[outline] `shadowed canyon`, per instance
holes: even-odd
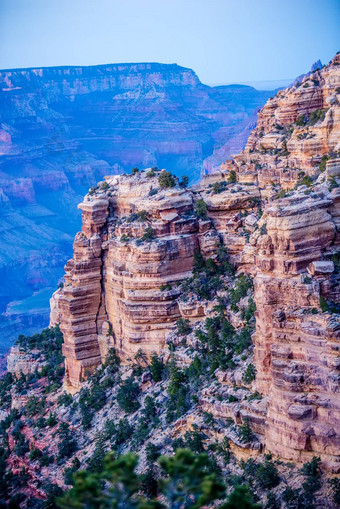
[[[158,166],[167,168],[179,175],[187,174],[192,182],[198,181],[200,174],[214,170],[232,153],[240,151],[244,146],[250,131],[256,122],[256,112],[274,92],[258,91],[251,87],[238,85],[211,87],[202,84],[192,70],[176,65],[151,63],[147,64],[121,64],[84,67],[57,67],[0,71],[0,277],[2,282],[0,294],[0,350],[5,351],[19,332],[34,332],[48,323],[48,300],[63,274],[63,267],[72,250],[73,237],[81,224],[77,206],[88,189],[105,175],[130,172],[132,167]]]

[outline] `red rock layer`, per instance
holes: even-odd
[[[198,219],[193,214],[193,194],[178,186],[149,195],[150,189],[158,188],[158,176],[150,178],[144,172],[133,176],[108,177],[109,191],[97,191],[94,196],[88,195],[80,207],[83,212],[83,231],[77,234],[74,245],[74,258],[67,263],[64,288],[56,293],[53,299],[53,313],[50,320],[59,319],[65,342],[63,351],[66,358],[66,384],[72,389],[79,388],[86,375],[87,370],[91,371],[100,363],[110,347],[115,346],[122,359],[132,358],[140,348],[149,355],[164,348],[166,334],[174,328],[176,320],[181,316],[177,300],[179,294],[178,283],[191,274],[194,252],[200,242],[203,250],[211,248],[209,240],[205,241],[210,224],[200,226]],[[141,239],[149,227],[154,234],[151,241]],[[130,214],[147,211],[143,218],[131,218]]]
[[[258,390],[269,397],[266,433],[266,447],[285,459],[304,460],[309,456],[320,455],[329,469],[340,470],[340,462],[337,456],[340,445],[339,427],[340,421],[340,404],[338,379],[340,342],[340,320],[338,314],[320,313],[320,298],[328,299],[331,295],[333,302],[340,303],[340,279],[330,258],[339,248],[335,224],[329,209],[339,212],[338,201],[340,194],[337,189],[330,194],[308,197],[303,194],[295,195],[267,208],[261,220],[266,223],[268,233],[258,238],[256,260],[255,297],[257,312],[255,343],[255,364],[257,371],[256,385]]]
[[[340,54],[337,54],[329,65],[303,78],[302,83],[279,92],[274,98],[270,99],[259,113],[257,126],[250,135],[245,150],[221,166],[222,174],[228,174],[232,169],[237,172],[239,183],[246,182],[256,183],[262,191],[262,197],[272,196],[275,192],[275,186],[280,186],[285,189],[292,189],[301,177],[302,171],[309,175],[313,175],[317,172],[322,156],[329,156],[340,149],[340,109],[339,105],[340,69]],[[314,112],[319,112],[320,120],[313,119]]]

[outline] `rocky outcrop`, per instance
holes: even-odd
[[[253,400],[242,398],[230,406],[229,388],[215,401],[209,388],[201,397],[201,407],[217,417],[230,418],[237,424],[249,421],[258,438],[257,447],[266,449],[287,460],[303,461],[319,455],[328,471],[339,472],[340,420],[339,385],[340,320],[339,220],[340,216],[339,114],[340,54],[328,66],[305,77],[301,85],[289,88],[270,100],[260,113],[258,125],[251,135],[244,152],[222,165],[219,174],[206,176],[199,185],[186,190],[177,185],[167,190],[159,189],[158,173],[140,172],[131,176],[109,177],[80,206],[83,212],[83,229],[75,238],[73,259],[66,266],[65,286],[54,297],[53,317],[60,317],[65,340],[66,382],[72,390],[78,389],[87,373],[102,361],[111,346],[115,347],[123,361],[133,357],[140,348],[147,355],[164,350],[167,336],[180,316],[197,320],[213,312],[209,303],[191,298],[179,302],[180,290],[178,283],[191,274],[195,249],[199,247],[204,258],[215,258],[221,242],[238,271],[254,276],[256,320],[254,363],[256,371]],[[219,382],[231,387],[244,385],[243,370],[237,374],[215,373]],[[231,323],[237,328],[243,320],[236,305],[236,311],[225,310]],[[192,213],[198,199],[206,202],[200,212]],[[187,365],[190,359],[184,354],[179,361]],[[227,293],[219,295],[228,299]]]
[[[116,348],[122,359],[133,358],[140,348],[149,356],[154,352],[160,352],[165,345],[165,338],[182,314],[177,299],[180,293],[178,284],[191,274],[195,249],[201,244],[203,251],[211,249],[211,242],[204,240],[208,238],[210,223],[198,220],[193,213],[193,194],[177,185],[169,189],[161,190],[158,183],[159,172],[150,177],[147,172],[140,172],[133,176],[108,177],[102,187],[94,196],[88,195],[81,205],[83,220],[82,232],[77,234],[74,245],[74,258],[67,263],[64,288],[56,293],[53,299],[54,316],[61,317],[60,326],[65,338],[64,351],[66,359],[67,384],[75,388],[79,387],[87,372],[98,365],[110,346]]]
[[[276,96],[269,100],[263,109],[259,112],[257,125],[249,137],[246,147],[243,152],[221,166],[222,173],[228,174],[232,169],[237,172],[239,183],[255,183],[259,186],[263,198],[270,197],[276,194],[278,189],[292,189],[305,176],[313,176],[323,170],[319,166],[323,159],[332,157],[340,150],[340,118],[339,97],[340,75],[340,54],[337,54],[329,65],[304,77],[302,81],[288,89],[279,92]]]
[[[305,461],[315,455],[320,456],[327,469],[336,472],[340,471],[338,452],[340,444],[339,428],[340,412],[339,390],[340,308],[338,253],[339,249],[339,189],[340,109],[339,105],[340,59],[339,53],[328,66],[304,77],[302,83],[280,92],[268,102],[259,114],[257,126],[250,136],[244,151],[222,165],[218,178],[221,194],[211,194],[214,202],[221,203],[219,214],[226,222],[219,230],[230,253],[235,252],[235,244],[228,234],[230,193],[238,185],[235,202],[253,189],[258,189],[262,217],[253,218],[254,207],[242,207],[234,217],[234,237],[239,246],[235,260],[238,266],[254,275],[256,314],[255,352],[256,388],[267,401],[266,424],[263,430],[266,448],[288,460]],[[246,213],[249,245],[241,231],[246,225]],[[241,263],[251,253],[254,265]],[[227,184],[233,174],[237,184]],[[215,224],[218,229],[222,221],[215,218]],[[208,196],[207,201],[209,215],[211,207]]]
[[[21,373],[26,374],[24,375],[32,374],[37,371],[40,371],[45,364],[39,356],[39,352],[34,350],[28,352],[22,349],[18,346],[12,346],[9,354],[7,357],[7,371],[19,377]]]
[[[192,70],[172,64],[141,63],[137,64],[117,64],[83,67],[63,67],[5,70],[0,71],[0,228],[3,233],[0,239],[0,278],[2,282],[2,296],[0,300],[0,350],[7,351],[9,346],[19,333],[31,334],[48,323],[48,301],[62,274],[65,261],[71,256],[73,239],[81,224],[77,206],[90,187],[107,175],[130,171],[132,167],[165,166],[180,174],[188,174],[192,180],[198,180],[204,160],[212,154],[214,147],[227,143],[221,154],[218,150],[211,165],[215,168],[236,149],[244,148],[250,123],[253,124],[256,109],[264,104],[271,93],[240,85],[212,87],[202,84]]]
[[[327,185],[323,194],[321,184],[313,197],[298,193],[267,208],[261,220],[266,223],[267,233],[260,237],[257,242],[255,289],[255,300],[257,308],[257,327],[255,337],[255,364],[257,371],[256,385],[258,391],[269,396],[266,431],[266,446],[273,452],[289,460],[304,461],[314,455],[320,456],[329,469],[340,470],[338,455],[340,440],[337,430],[340,418],[339,378],[340,316],[320,309],[320,303],[330,301],[340,303],[340,278],[330,257],[339,251],[336,222],[332,215],[339,212],[339,189],[329,193]]]

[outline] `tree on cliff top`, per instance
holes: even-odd
[[[176,183],[175,180],[174,176],[169,172],[167,171],[162,171],[160,175],[159,176],[158,181],[161,188],[170,188],[174,187]]]

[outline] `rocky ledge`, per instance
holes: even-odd
[[[125,363],[140,350],[149,358],[153,352],[168,354],[167,341],[180,317],[198,321],[212,314],[212,305],[192,297],[181,302],[182,282],[192,274],[195,251],[199,249],[203,259],[216,259],[221,244],[238,272],[254,277],[254,299],[256,307],[256,319],[254,363],[256,374],[254,388],[264,399],[261,404],[243,405],[234,413],[229,401],[210,403],[208,391],[200,400],[210,412],[250,421],[265,448],[287,460],[302,461],[317,455],[329,471],[339,472],[340,420],[339,382],[340,320],[340,258],[339,254],[340,180],[339,138],[340,128],[340,55],[336,55],[329,65],[303,78],[301,83],[281,92],[265,106],[243,152],[224,164],[218,174],[205,177],[200,185],[188,189],[167,172],[151,170],[115,177],[108,177],[87,195],[80,207],[83,213],[83,226],[74,243],[74,257],[67,263],[64,288],[57,291],[52,300],[52,323],[59,322],[64,336],[64,354],[66,358],[66,387],[72,391],[77,390],[91,371],[103,361],[110,347],[114,346]],[[231,306],[231,312],[225,310],[233,326],[238,327],[240,322],[237,306]],[[163,178],[173,180],[167,188],[159,185]],[[229,374],[215,374],[224,380],[230,380]]]

